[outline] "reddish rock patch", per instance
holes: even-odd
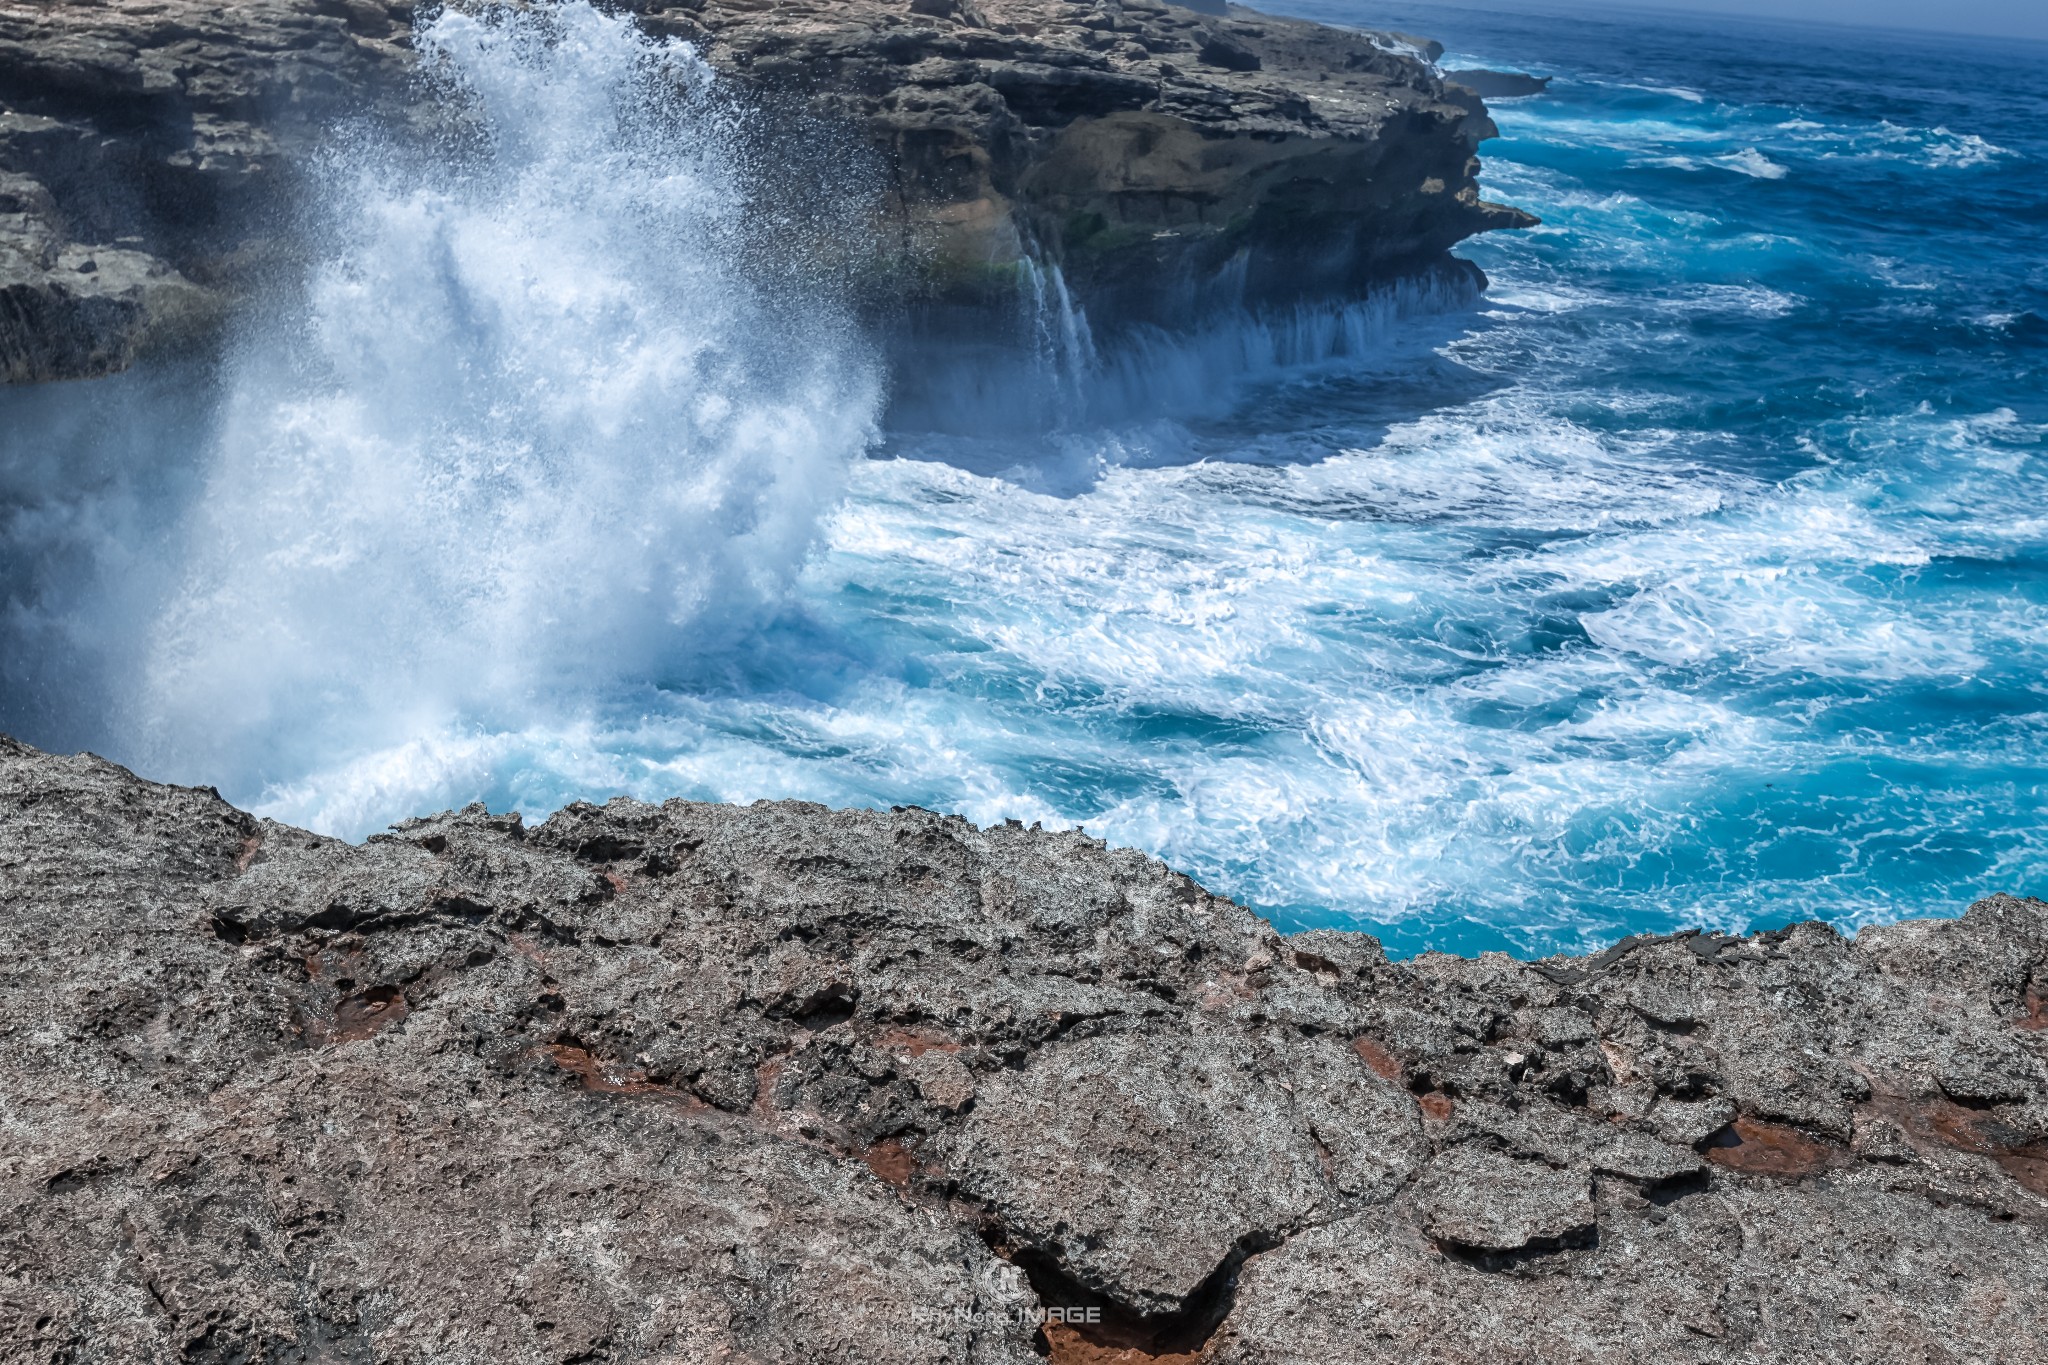
[[[1743,1115],[1709,1139],[1705,1155],[1713,1163],[1742,1173],[1794,1177],[1814,1175],[1845,1163],[1846,1156],[1840,1149],[1788,1125],[1774,1123]]]
[[[2001,1125],[1988,1113],[1966,1108],[1942,1097],[1915,1099],[1880,1092],[1864,1107],[1895,1123],[1913,1144],[1920,1147],[1941,1146],[1977,1154],[1992,1155],[2007,1149],[2014,1144],[2004,1140]]]
[[[576,1076],[583,1090],[596,1093],[650,1096],[678,1100],[692,1108],[705,1108],[704,1103],[684,1090],[650,1081],[644,1071],[600,1059],[583,1046],[572,1041],[548,1045],[545,1050],[557,1067]]]
[[[2048,1031],[2048,1002],[2037,988],[2029,987],[2025,997],[2025,1013],[2015,1022],[2017,1027],[2031,1031]]]
[[[1362,1036],[1353,1040],[1352,1049],[1374,1073],[1387,1080],[1399,1083],[1404,1079],[1405,1071],[1401,1063],[1378,1042],[1368,1037]]]
[[[2034,1144],[2028,1147],[2001,1154],[1994,1159],[2016,1183],[2038,1195],[2048,1198],[2048,1144]]]
[[[900,1190],[907,1190],[917,1162],[907,1146],[898,1139],[888,1138],[871,1144],[862,1155],[863,1161],[878,1178]]]
[[[875,1041],[880,1048],[897,1053],[903,1053],[915,1058],[932,1051],[955,1054],[961,1051],[961,1044],[934,1030],[915,1028],[892,1028],[883,1032]]]
[[[1046,1322],[1039,1332],[1048,1350],[1047,1359],[1054,1365],[1198,1365],[1199,1351],[1172,1351],[1158,1349],[1125,1332],[1105,1326]]]
[[[357,986],[363,955],[357,947],[328,945],[306,953],[301,957],[306,973],[307,993],[294,1012],[306,1042],[319,1047],[366,1039],[404,1021],[410,1013],[410,1004],[402,988],[394,985]]]
[[[1297,950],[1292,953],[1293,963],[1300,969],[1315,975],[1326,984],[1332,984],[1341,980],[1343,974],[1336,964],[1318,955]]]
[[[751,1111],[756,1119],[772,1119],[775,1111],[774,1090],[786,1059],[778,1056],[767,1059],[756,1068],[756,1095]]]
[[[1418,1097],[1418,1104],[1424,1116],[1434,1120],[1448,1120],[1454,1111],[1454,1103],[1451,1097],[1440,1092],[1429,1092]]]
[[[2017,1184],[2039,1194],[2048,1195],[2048,1145],[2027,1141],[1989,1111],[1969,1108],[1944,1098],[1909,1099],[1895,1095],[1879,1094],[1866,1106],[1896,1124],[1912,1144],[1923,1149],[1936,1145],[1993,1158]]]
[[[518,932],[507,933],[506,938],[521,955],[527,958],[545,971],[547,965],[544,952],[527,936]]]
[[[343,998],[335,1007],[333,1024],[328,1032],[328,1040],[336,1043],[366,1039],[404,1020],[409,1014],[409,1005],[402,991],[393,986],[380,986],[367,989]]]

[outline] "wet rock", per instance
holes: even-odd
[[[153,785],[92,757],[53,757],[0,739],[0,1359],[191,1359],[983,1361],[1191,1358],[1207,1362],[1910,1359],[2029,1360],[2048,1326],[2048,1033],[2030,1026],[2048,966],[2048,903],[1993,896],[1957,920],[1896,925],[1846,940],[1817,925],[1735,939],[1696,935],[1630,941],[1589,958],[1388,961],[1372,939],[1325,930],[1289,938],[1148,858],[1072,833],[790,803],[572,806],[537,826],[478,807],[409,822],[358,847],[253,819],[209,791]]]
[[[10,241],[0,234],[0,382],[15,383],[100,375],[119,371],[154,347],[209,323],[217,312],[216,303],[167,264],[142,252],[107,246],[88,248],[47,238],[40,245],[25,231]]]

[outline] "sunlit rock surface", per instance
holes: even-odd
[[[1154,861],[1075,834],[801,804],[572,806],[536,828],[478,809],[412,822],[359,848],[251,818],[207,791],[154,785],[93,757],[53,757],[0,740],[0,1358],[10,1360],[661,1361],[1088,1361],[2033,1360],[2048,1325],[2048,904],[1994,896],[1957,920],[1866,929],[1852,942],[1814,924],[1739,940],[1702,935],[1627,942],[1593,958],[1387,961],[1372,938],[1327,930],[1289,938]]]
[[[1026,258],[1057,266],[1098,325],[1184,322],[1211,308],[1354,292],[1392,277],[1447,268],[1449,248],[1475,233],[1534,221],[1478,197],[1474,151],[1493,128],[1472,92],[1440,80],[1412,39],[1339,31],[1232,7],[1226,16],[1152,0],[702,0],[632,6],[646,30],[696,45],[752,120],[764,213],[791,222],[783,251],[838,257],[836,272],[872,312],[924,332],[984,328],[990,311],[1014,305]],[[226,7],[186,0],[0,0],[0,381],[97,375],[213,332],[222,313],[294,261],[291,207],[312,159],[341,123],[366,117],[404,137],[445,137],[462,112],[445,88],[415,79],[411,6],[364,0],[263,0]],[[864,206],[860,230],[845,231],[845,200]]]

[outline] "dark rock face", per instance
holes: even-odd
[[[1176,322],[1215,302],[1260,304],[1335,292],[1442,265],[1451,246],[1476,232],[1534,221],[1478,198],[1474,149],[1493,130],[1476,98],[1443,82],[1394,40],[1232,10],[1227,16],[1146,0],[691,0],[632,6],[646,30],[694,42],[741,97],[775,116],[829,123],[874,157],[884,187],[874,230],[871,299],[909,305],[926,327],[1012,303],[1025,255],[1058,261],[1099,323]],[[145,351],[203,333],[267,265],[292,251],[281,215],[312,152],[337,118],[374,111],[395,126],[432,127],[443,115],[410,84],[412,6],[371,0],[261,0],[225,7],[186,0],[0,0],[0,382],[105,374]]]
[[[1032,1361],[1467,1361],[2036,1360],[2048,1316],[2048,903],[1993,897],[1957,921],[1906,923],[1844,939],[1815,924],[1739,940],[1700,935],[1629,942],[1591,959],[1387,961],[1370,937],[1325,931],[1288,938],[1149,859],[1073,834],[795,804],[570,807],[536,828],[477,809],[411,822],[358,848],[251,818],[206,791],[150,785],[99,759],[52,757],[0,740],[0,1359],[32,1361]]]
[[[231,6],[139,0],[84,5],[51,0],[0,2],[0,383],[79,377],[119,370],[152,345],[169,346],[210,328],[240,282],[274,249],[262,211],[276,202],[330,120],[390,92],[407,59],[403,44],[411,6],[359,0],[253,0]]]
[[[1445,70],[1443,76],[1446,81],[1460,85],[1486,99],[1519,98],[1543,93],[1548,89],[1550,78],[1534,76],[1523,73],[1475,69]]]

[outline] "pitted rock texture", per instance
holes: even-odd
[[[357,847],[249,817],[207,791],[150,784],[92,756],[58,757],[0,743],[0,1360],[161,1361],[1055,1361],[2035,1361],[2048,1317],[2048,903],[1994,896],[1955,921],[1903,923],[1845,939],[1817,924],[1737,940],[1704,934],[1629,941],[1593,958],[1387,961],[1372,938],[1327,930],[1289,937],[1150,859],[1076,834],[793,803],[571,806],[537,827],[478,808],[411,822]]]
[[[763,117],[773,218],[804,219],[807,194],[819,217],[798,254],[843,254],[864,273],[852,286],[871,306],[912,311],[916,328],[988,327],[1014,311],[1026,254],[1059,263],[1099,324],[1184,321],[1205,307],[1350,292],[1394,276],[1445,268],[1450,247],[1476,232],[1534,221],[1478,197],[1475,148],[1493,130],[1476,95],[1440,79],[1404,42],[1231,9],[1227,15],[1146,0],[645,0],[629,7],[648,31],[692,42]],[[381,0],[258,0],[226,7],[196,0],[0,0],[0,383],[98,375],[208,331],[238,295],[292,260],[289,207],[312,157],[339,120],[366,115],[425,136],[458,116],[411,79],[413,6]],[[851,242],[844,230],[837,138],[873,164],[872,223]],[[805,158],[823,128],[827,151]]]

